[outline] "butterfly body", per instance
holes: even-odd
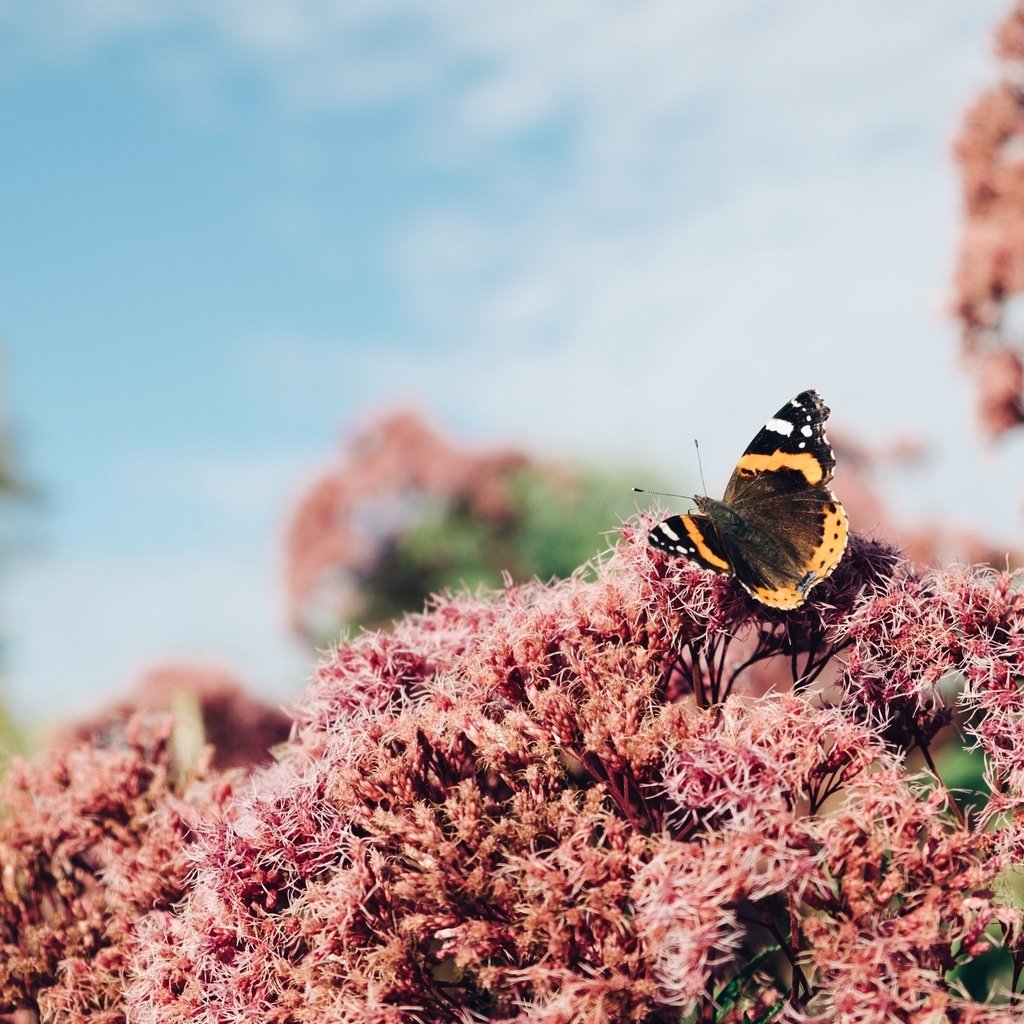
[[[757,434],[738,462],[721,501],[700,495],[693,498],[697,512],[670,517],[650,531],[649,542],[655,548],[690,559],[712,571],[732,575],[759,601],[771,607],[790,609],[802,604],[811,588],[828,576],[841,561],[849,538],[846,513],[828,486],[836,461],[823,429],[829,411],[815,391],[804,391],[776,413]]]

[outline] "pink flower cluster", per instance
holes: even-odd
[[[983,94],[968,111],[955,150],[962,171],[965,220],[957,272],[955,310],[961,323],[964,351],[979,383],[979,416],[984,431],[994,437],[1024,422],[1024,355],[1020,343],[1020,315],[1012,311],[1011,302],[1019,306],[1024,289],[1024,97],[1021,70],[1024,53],[1024,2],[1018,0],[997,33],[995,48],[1002,65],[1002,80]]]
[[[209,743],[211,749],[211,768],[218,770],[239,766],[247,768],[270,761],[272,748],[288,739],[292,720],[283,711],[251,696],[240,681],[222,668],[204,663],[168,662],[152,666],[141,675],[128,698],[89,719],[77,722],[66,733],[62,741],[84,740],[103,745],[107,736],[119,734],[128,720],[140,711],[175,713],[181,730],[188,712],[192,716],[198,746]]]
[[[0,837],[5,962],[0,963],[0,1009],[31,1008],[53,1021],[210,1022],[651,1022],[706,1021],[1008,1022],[1021,1019],[1022,913],[1012,882],[1024,848],[1023,602],[1009,577],[978,569],[922,575],[882,546],[855,537],[840,569],[795,613],[774,612],[752,601],[734,582],[648,551],[642,522],[590,574],[473,597],[448,597],[387,633],[365,633],[328,658],[297,708],[292,742],[244,786],[237,772],[213,781],[181,782],[159,734],[132,732],[115,749],[74,748],[10,775],[4,796],[10,810]],[[984,756],[991,795],[979,812],[958,805],[937,777],[908,770],[906,754],[950,733],[945,701],[955,674],[969,736]],[[985,1001],[975,1001],[957,978],[993,956],[1003,965]]]
[[[0,1010],[21,1011],[20,1021],[89,1021],[108,1024],[124,1021],[124,978],[130,970],[139,927],[148,914],[174,906],[187,892],[188,837],[202,817],[223,813],[231,792],[230,781],[210,774],[205,759],[187,767],[176,763],[171,751],[175,721],[168,715],[138,715],[110,727],[102,742],[74,742],[51,750],[35,764],[12,763],[1,788],[4,817],[0,835]]]

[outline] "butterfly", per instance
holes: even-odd
[[[669,517],[652,529],[647,540],[654,548],[692,560],[704,568],[735,577],[756,600],[773,608],[794,609],[803,603],[811,589],[831,574],[845,555],[848,539],[848,516],[828,486],[836,463],[823,427],[830,411],[814,389],[801,392],[766,422],[739,459],[721,501],[704,496],[693,496],[697,512]]]

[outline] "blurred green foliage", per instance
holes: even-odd
[[[386,539],[376,562],[357,582],[361,600],[346,626],[384,627],[408,610],[420,610],[428,596],[449,589],[474,589],[500,586],[505,572],[517,583],[535,578],[567,577],[613,543],[616,526],[635,510],[634,496],[624,475],[587,470],[558,472],[528,467],[516,470],[509,483],[510,499],[503,514],[492,517],[477,516],[463,502],[425,502],[411,527]]]

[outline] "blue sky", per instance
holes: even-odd
[[[901,495],[912,512],[936,507],[966,521],[1006,524],[1020,469],[1020,445],[985,455],[973,433],[970,390],[958,372],[954,329],[945,317],[960,202],[948,147],[965,103],[996,75],[988,39],[1008,4],[991,0],[829,4],[729,0],[713,5],[589,2],[511,4],[233,0],[40,0],[0,3],[0,333],[7,355],[7,396],[25,467],[47,492],[33,546],[8,573],[3,594],[10,699],[26,719],[86,707],[125,688],[143,665],[167,657],[217,659],[269,694],[295,691],[311,668],[286,640],[278,586],[280,527],[295,496],[353,422],[380,404],[417,403],[468,440],[517,441],[540,450],[648,465],[660,477],[692,477],[691,437],[700,433],[709,487],[718,487],[755,426],[800,388],[817,386],[841,423],[874,439],[909,430],[937,443],[935,470]]]

